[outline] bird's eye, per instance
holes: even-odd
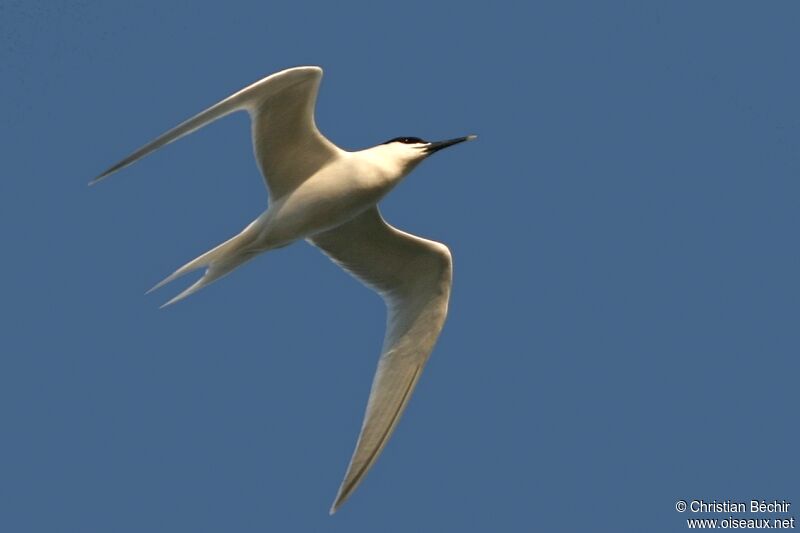
[[[389,144],[395,142],[399,142],[405,144],[415,144],[422,143],[424,144],[428,142],[420,138],[416,137],[398,137],[389,140],[382,144]]]

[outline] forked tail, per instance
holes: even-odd
[[[252,246],[258,233],[255,223],[251,223],[240,233],[184,265],[147,291],[149,293],[187,273],[205,267],[206,271],[202,277],[182,292],[161,306],[162,308],[177,302],[185,298],[218,279],[226,275],[250,259],[256,256],[262,250],[257,250]]]

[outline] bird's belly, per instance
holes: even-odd
[[[366,209],[376,204],[388,191],[390,187],[374,184],[367,185],[361,180],[351,178],[330,180],[312,178],[285,197],[272,204],[265,214],[265,224],[264,239],[269,246],[281,245],[319,233],[336,227],[351,219]]]

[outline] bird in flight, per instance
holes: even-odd
[[[268,209],[236,235],[189,262],[153,287],[151,291],[193,270],[205,269],[203,277],[163,305],[171,305],[227,274],[259,254],[304,238],[346,271],[381,295],[389,311],[384,343],[355,450],[330,511],[331,515],[354,491],[378,457],[398,423],[443,326],[447,312],[452,276],[452,257],[446,245],[403,232],[385,222],[376,204],[423,160],[443,148],[476,138],[472,135],[432,143],[416,137],[398,137],[368,149],[352,152],[340,149],[320,133],[315,124],[314,109],[322,72],[318,67],[295,67],[270,75],[223,100],[153,140],[90,181],[94,184],[162,147],[230,113],[243,110],[250,114],[255,155],[269,193]]]

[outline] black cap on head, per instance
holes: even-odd
[[[395,142],[399,142],[405,144],[419,144],[417,143],[427,144],[427,141],[417,137],[398,137],[389,140],[381,144],[389,144]]]

